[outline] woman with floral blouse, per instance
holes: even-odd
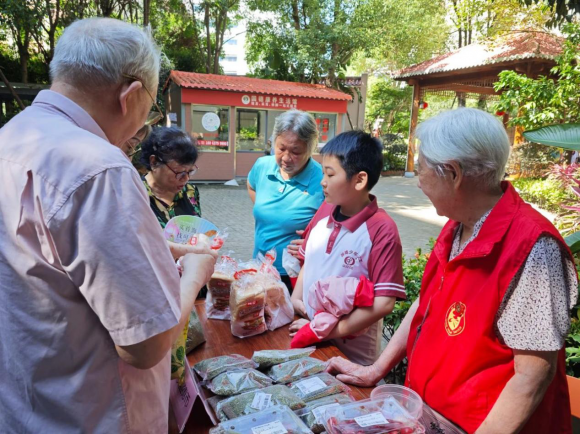
[[[181,215],[201,216],[199,193],[198,187],[188,183],[197,170],[196,162],[198,157],[198,153],[193,139],[186,133],[175,127],[155,128],[142,144],[140,162],[144,165],[148,172],[142,179],[149,196],[151,208],[163,229],[171,218]],[[169,242],[170,250],[176,259],[188,252],[186,246]]]

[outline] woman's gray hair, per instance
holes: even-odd
[[[444,112],[421,123],[417,129],[416,136],[420,141],[419,152],[429,167],[437,170],[440,166],[456,161],[462,168],[464,176],[480,180],[483,185],[492,188],[497,187],[503,178],[510,150],[510,143],[504,127],[494,116],[481,110],[472,108],[462,108]]]
[[[273,138],[272,146],[275,146],[275,141],[278,136],[288,131],[296,134],[300,140],[304,142],[307,146],[307,150],[311,154],[313,153],[318,144],[318,129],[313,116],[308,113],[296,109],[292,109],[283,113],[276,118],[272,136]]]
[[[124,79],[123,74],[130,75],[141,80],[148,89],[153,89],[158,85],[160,62],[160,52],[153,39],[149,29],[144,29],[119,20],[108,18],[90,18],[77,21],[66,28],[58,40],[53,58],[50,64],[50,74],[52,82],[63,82],[71,85],[79,89],[100,89],[114,86],[120,84]]]

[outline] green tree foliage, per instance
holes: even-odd
[[[551,69],[549,76],[540,76],[536,78],[531,78],[513,71],[502,71],[499,81],[495,84],[495,89],[502,92],[497,108],[511,114],[510,124],[530,129],[557,123],[580,123],[580,24],[566,24],[562,30],[566,37],[563,47],[563,52],[557,59],[557,65]]]
[[[397,134],[407,134],[409,129],[410,115],[410,105],[412,93],[412,87],[406,86],[404,87],[390,79],[385,77],[379,77],[373,84],[368,94],[368,99],[366,117],[369,121],[368,129],[372,128],[372,124],[379,118],[383,120],[381,129],[382,133]]]

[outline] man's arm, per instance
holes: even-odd
[[[117,352],[123,361],[139,369],[149,369],[157,365],[167,353],[186,325],[200,289],[209,281],[214,268],[216,254],[209,251],[204,254],[190,254],[184,257],[182,261],[184,272],[180,282],[181,304],[181,315],[179,323],[166,331],[151,337],[139,343],[125,346],[116,346]]]
[[[367,387],[374,386],[404,358],[406,353],[407,342],[410,330],[410,326],[419,305],[419,298],[413,304],[407,313],[403,321],[376,362],[372,365],[368,366],[362,366],[351,362],[341,357],[335,357],[330,360],[326,371],[337,374],[338,379],[343,382],[360,386]]]
[[[514,375],[508,382],[488,415],[476,432],[478,434],[498,433],[506,434],[518,432],[525,424],[543,398],[546,391],[553,379],[557,369],[558,351],[530,351],[514,350]]]

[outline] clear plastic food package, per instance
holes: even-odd
[[[237,270],[238,266],[237,262],[228,255],[222,255],[216,263],[214,271],[207,285],[208,292],[206,298],[206,309],[207,317],[213,319],[229,320],[231,318],[229,301],[232,285],[234,281],[234,274]]]
[[[207,385],[207,388],[217,395],[226,396],[230,396],[266,387],[272,385],[272,380],[266,375],[254,369],[244,369],[242,370],[226,371],[213,378]]]
[[[230,296],[231,324],[231,331],[233,335],[242,338],[252,336],[263,333],[267,330],[264,314],[265,300],[265,289],[263,285],[259,283],[255,277],[257,269],[247,268],[246,269],[237,271],[234,276],[235,278]]]
[[[285,405],[276,405],[265,410],[246,416],[220,423],[217,427],[210,430],[210,434],[312,434],[312,431],[306,427],[302,421]]]
[[[253,352],[252,360],[259,364],[259,369],[265,369],[275,365],[310,356],[317,349],[314,347],[307,347],[309,348],[304,348],[284,350],[264,350]]]
[[[327,396],[333,395],[339,393],[351,393],[350,388],[328,373],[325,372],[320,374],[305,378],[288,384],[288,387],[300,398],[307,402]]]
[[[323,419],[325,411],[332,408],[336,408],[342,405],[354,402],[354,399],[348,394],[340,393],[315,400],[307,403],[307,405],[304,409],[296,411],[296,413],[306,425],[310,429],[316,434],[321,433],[325,430],[323,423]]]
[[[377,399],[369,399],[326,409],[322,417],[323,423],[328,434],[385,434],[389,433],[396,434],[415,434],[424,433],[424,429],[415,414],[410,413],[407,409],[396,397],[391,395]]]
[[[264,388],[229,397],[219,402],[217,406],[217,417],[222,421],[228,420],[254,413],[264,410],[272,406],[279,405],[286,405],[293,411],[298,410],[306,406],[305,402],[299,398],[288,387],[281,385],[275,385]]]
[[[236,354],[231,354],[233,355],[220,356],[206,359],[194,365],[193,368],[200,376],[205,381],[210,380],[225,371],[236,369],[254,369],[259,365],[246,357]]]
[[[259,254],[257,260],[261,263],[258,273],[256,277],[260,283],[265,288],[266,300],[264,312],[267,328],[271,331],[288,324],[294,319],[294,310],[288,289],[282,281],[279,273],[273,265],[276,259],[276,250],[274,249],[267,252],[265,255]]]
[[[272,366],[267,372],[267,375],[276,383],[280,383],[284,384],[297,381],[302,378],[308,377],[323,372],[328,364],[312,357],[305,357]]]

